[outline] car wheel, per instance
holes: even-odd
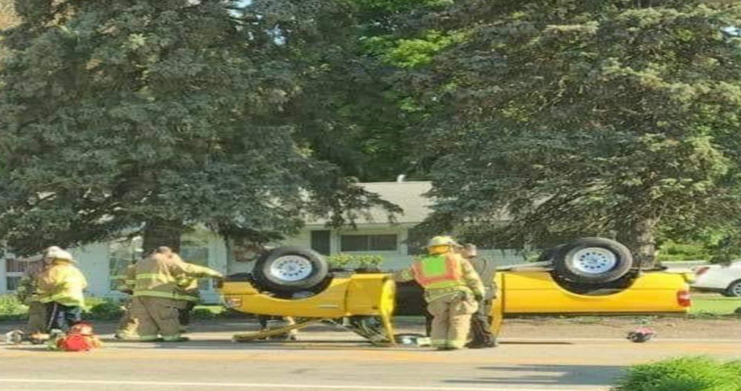
[[[255,280],[260,287],[276,293],[292,293],[311,290],[321,286],[329,276],[328,264],[321,255],[311,250],[297,247],[280,247],[262,255],[256,262],[253,272]]]
[[[731,283],[726,290],[724,295],[728,297],[741,297],[741,280],[738,280]]]
[[[557,256],[553,259],[556,275],[569,281],[584,284],[601,284],[614,281],[619,279],[628,273],[633,265],[633,258],[627,247],[615,241],[602,238],[582,238],[563,246]]]

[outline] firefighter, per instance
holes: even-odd
[[[118,274],[112,277],[115,283],[115,290],[116,290],[128,296],[122,300],[123,308],[123,313],[118,325],[115,335],[116,339],[137,339],[137,330],[138,324],[135,318],[131,316],[131,305],[133,292],[135,285],[135,263],[132,262],[121,269]]]
[[[478,302],[478,309],[471,319],[471,330],[472,340],[465,346],[469,348],[489,348],[498,346],[496,338],[491,331],[491,322],[490,317],[493,301],[496,296],[496,287],[494,279],[496,271],[496,266],[492,260],[478,257],[477,247],[473,244],[465,244],[461,250],[461,256],[470,262],[472,266],[482,280],[485,290],[484,298]]]
[[[221,274],[214,270],[204,267],[184,262],[167,247],[159,247],[148,256],[137,263],[135,267],[135,285],[131,311],[132,315],[138,322],[138,341],[155,341],[160,339],[166,342],[175,342],[186,341],[189,339],[181,336],[179,317],[179,311],[187,307],[188,299],[178,286],[178,282],[186,278],[223,278]]]
[[[41,301],[39,282],[40,277],[46,272],[50,265],[50,260],[46,255],[51,249],[62,250],[57,247],[51,247],[44,251],[42,258],[30,259],[24,275],[20,280],[16,292],[19,301],[28,306],[28,321],[24,331],[27,336],[46,333],[47,321],[46,304]]]
[[[70,253],[57,247],[52,247],[46,252],[46,257],[51,264],[39,278],[39,287],[41,302],[46,303],[47,317],[47,330],[65,330],[81,321],[82,309],[84,305],[84,298],[83,291],[87,286],[87,282],[81,271],[74,265],[75,261]]]
[[[396,273],[395,280],[401,282],[416,280],[424,290],[429,312],[433,315],[431,330],[431,345],[439,350],[453,350],[463,348],[466,342],[470,326],[471,315],[477,311],[477,302],[484,297],[484,287],[479,277],[469,262],[454,252],[456,243],[450,236],[438,236],[431,239],[427,247],[429,255],[413,262],[410,268]]]

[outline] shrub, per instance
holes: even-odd
[[[343,253],[335,254],[327,257],[327,262],[331,268],[342,269],[348,266],[353,260],[353,256]]]
[[[23,304],[19,301],[15,295],[7,294],[9,295],[0,295],[0,319],[5,320],[14,320],[26,318],[28,307]]]
[[[210,310],[205,308],[197,308],[192,311],[191,317],[194,319],[201,320],[209,320],[214,319],[218,317],[218,314],[217,314]]]
[[[684,357],[647,364],[637,365],[629,368],[624,376],[619,379],[618,385],[614,387],[612,391],[741,391],[741,361],[721,362],[708,357]]]
[[[331,268],[340,269],[348,268],[351,264],[355,265],[355,268],[364,269],[377,269],[385,260],[382,256],[376,255],[352,255],[343,253],[327,256],[327,261]]]
[[[357,257],[357,261],[360,268],[369,269],[378,269],[383,262],[385,261],[383,257],[378,255],[363,255]]]
[[[115,320],[120,318],[123,314],[123,309],[120,303],[110,299],[90,298],[86,300],[85,318],[96,320]]]

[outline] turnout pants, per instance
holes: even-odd
[[[477,303],[466,294],[461,292],[432,300],[428,304],[428,311],[432,314],[433,318],[431,326],[431,343],[433,347],[445,349],[454,349],[463,348],[467,340],[470,327],[471,316],[477,309]]]
[[[138,328],[139,340],[144,341],[149,341],[156,340],[160,334],[165,341],[180,339],[180,333],[179,310],[185,308],[186,302],[179,300],[155,297],[140,296],[132,298],[131,315],[138,323]]]
[[[490,315],[492,304],[492,300],[480,300],[478,310],[472,315],[471,322],[471,332],[472,338],[471,345],[478,346],[492,346],[495,341],[495,337],[491,331],[491,326]]]
[[[138,331],[138,323],[136,318],[131,315],[132,299],[130,298],[124,302],[123,309],[123,313],[118,325],[116,333],[117,336],[123,338],[133,338],[137,335]]]
[[[24,331],[28,335],[40,333],[46,333],[48,324],[47,319],[47,305],[40,302],[30,302],[28,305],[28,321]]]
[[[55,302],[47,303],[47,330],[56,329],[66,331],[72,326],[82,320],[81,313],[82,311],[80,306],[67,306]]]

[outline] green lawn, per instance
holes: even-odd
[[[725,315],[733,314],[735,310],[741,306],[741,298],[730,298],[724,297],[718,294],[693,294],[692,299],[693,303],[690,312],[692,314],[702,314]]]

